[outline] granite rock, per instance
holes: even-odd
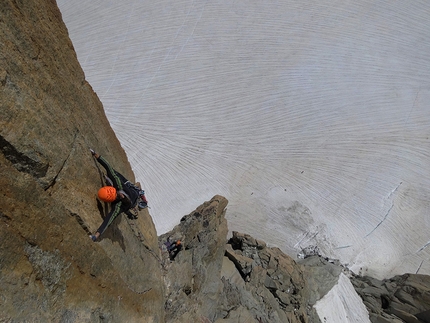
[[[371,322],[375,323],[384,322],[430,322],[430,276],[426,275],[412,274],[406,274],[383,280],[378,280],[371,277],[363,277],[354,275],[351,279],[357,292],[362,298],[370,314]]]
[[[120,214],[96,244],[87,237],[98,228],[109,208],[96,198],[98,188],[103,184],[103,172],[90,154],[89,148],[95,149],[132,182],[134,176],[126,155],[108,121],[100,101],[86,80],[55,1],[25,0],[3,0],[0,9],[0,110],[0,183],[1,187],[0,216],[0,322],[180,322],[225,323],[320,322],[313,305],[332,288],[346,268],[337,262],[320,256],[317,247],[309,247],[301,253],[297,261],[280,250],[246,234],[235,231],[229,240],[225,214],[228,200],[218,194],[182,219],[172,231],[158,237],[148,209],[141,210],[137,220],[131,220]],[[430,300],[430,276],[408,274],[381,281],[348,273],[350,278],[369,311],[371,321],[380,323],[429,322]],[[182,249],[171,259],[164,242],[182,240]]]
[[[133,181],[134,176],[125,153],[107,119],[100,101],[86,80],[55,1],[20,1],[4,0],[0,7],[0,110],[0,183],[1,187],[0,212],[0,322],[141,322],[143,317],[148,322],[163,322],[163,284],[161,275],[156,231],[148,212],[142,210],[138,220],[133,222],[122,216],[118,218],[98,243],[93,243],[88,237],[102,222],[107,208],[96,199],[97,190],[102,184],[102,172],[88,150],[93,148],[106,157],[116,169]]]
[[[259,322],[318,322],[317,315],[307,301],[308,294],[302,266],[276,248],[268,248],[265,243],[245,234],[234,232],[232,238],[227,242],[227,225],[224,217],[227,200],[220,196],[216,196],[182,219],[180,224],[171,231],[159,237],[159,246],[164,250],[165,278],[167,285],[166,319],[170,322],[187,322],[203,320],[220,323]],[[184,247],[172,261],[169,257],[164,245],[168,241],[173,241],[182,240]],[[309,316],[317,320],[310,320]]]

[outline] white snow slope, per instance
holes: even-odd
[[[107,115],[127,154],[137,177],[145,188],[158,234],[168,231],[197,206],[218,193],[230,199],[227,214],[230,229],[248,233],[278,247],[293,256],[303,247],[316,244],[326,256],[339,259],[357,273],[364,273],[380,278],[408,272],[430,274],[430,135],[430,2],[426,0],[404,1],[397,0],[319,1],[174,0],[152,1],[126,0],[57,0],[87,79],[103,102]]]
[[[348,277],[341,273],[338,283],[322,299],[318,301],[314,307],[316,310],[320,319],[324,323],[370,323],[369,314],[362,300],[355,290]]]

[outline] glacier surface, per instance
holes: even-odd
[[[218,193],[229,199],[227,215],[230,229],[248,233],[293,256],[304,247],[315,245],[328,257],[337,258],[355,272],[382,278],[408,272],[430,274],[430,139],[430,2],[420,0],[409,2],[397,0],[363,1],[249,1],[165,0],[156,2],[132,0],[57,0],[87,79],[102,101],[109,120],[128,156],[137,178],[146,191],[158,234],[168,231],[199,204]]]

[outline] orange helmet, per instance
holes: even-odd
[[[103,201],[106,202],[111,202],[115,201],[116,197],[116,190],[114,187],[110,186],[105,186],[101,188],[100,188],[98,192],[98,198]]]

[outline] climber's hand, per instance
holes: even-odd
[[[96,159],[99,158],[99,154],[98,154],[92,149],[90,149],[91,153]]]

